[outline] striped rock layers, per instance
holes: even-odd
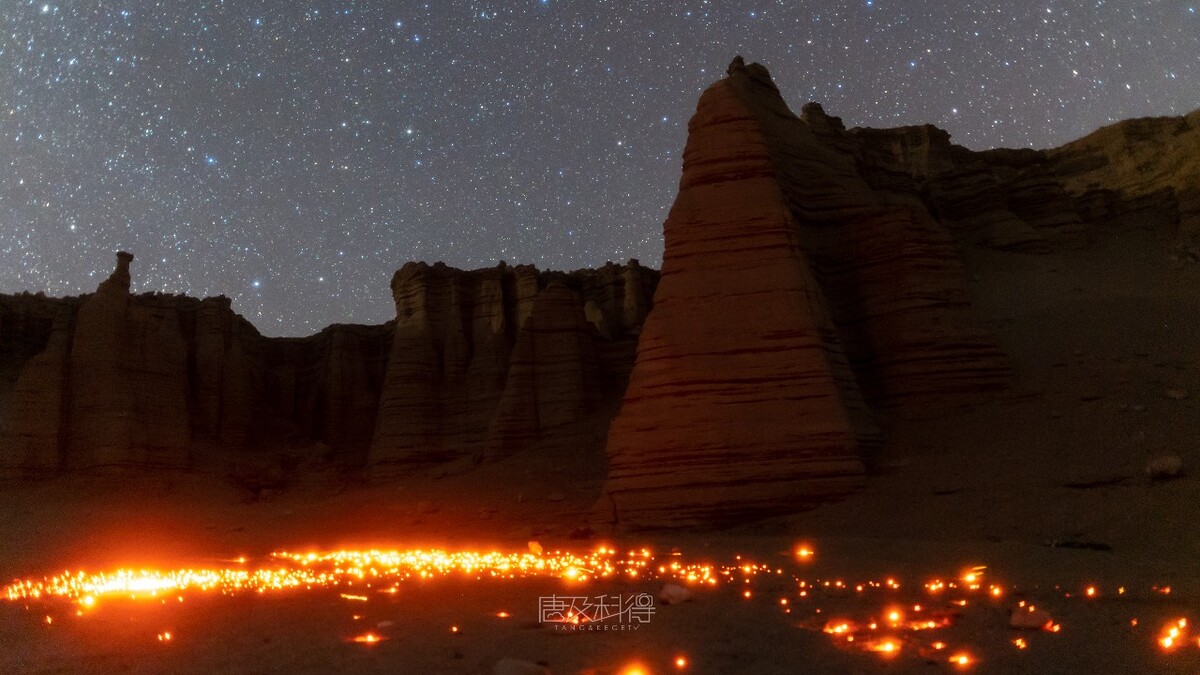
[[[601,451],[592,440],[588,449],[576,446],[580,434],[596,437],[613,413],[631,369],[638,332],[649,308],[658,274],[631,261],[628,266],[613,265],[570,273],[542,272],[525,265],[462,271],[442,264],[408,263],[393,276],[392,288],[397,318],[368,462],[377,476],[404,472],[413,466],[465,457],[500,458],[536,443],[550,442],[566,451]]]
[[[970,314],[963,275],[950,237],[920,205],[919,199],[892,199],[876,193],[859,173],[853,140],[797,118],[788,110],[763,67],[737,61],[730,68],[730,76],[710,86],[690,123],[679,193],[664,226],[665,254],[661,280],[639,342],[637,358],[621,409],[608,435],[609,477],[597,514],[632,528],[733,522],[792,510],[848,492],[859,483],[864,457],[879,434],[867,404],[903,406],[933,391],[995,386],[1003,380],[1004,364]]]

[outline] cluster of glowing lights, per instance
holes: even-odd
[[[165,569],[120,569],[109,572],[68,572],[39,579],[16,580],[1,590],[0,598],[13,602],[68,602],[79,616],[106,600],[150,600],[182,602],[188,593],[232,594],[325,590],[350,603],[369,603],[380,595],[397,594],[403,584],[448,577],[480,580],[555,579],[571,586],[593,580],[671,580],[695,586],[733,585],[736,594],[749,601],[758,597],[750,585],[758,575],[782,576],[782,567],[755,563],[737,556],[732,564],[720,565],[685,562],[678,550],[658,556],[646,548],[621,552],[604,545],[585,555],[546,550],[532,541],[527,552],[514,553],[433,550],[345,550],[318,552],[274,552],[255,565],[240,557],[230,567]],[[1002,600],[1011,590],[985,580],[988,569],[979,565],[947,579],[936,578],[914,587],[912,593],[923,593],[919,602],[900,602],[902,584],[893,577],[852,583],[842,579],[792,580],[797,584],[791,597],[777,597],[777,606],[785,613],[815,609],[815,618],[800,625],[825,632],[839,645],[888,659],[908,654],[967,670],[980,662],[964,645],[952,646],[943,635],[971,601],[1009,607],[1011,612],[1031,615],[1023,627],[1057,634],[1063,627],[1024,599],[1012,606]],[[865,598],[877,592],[888,596],[869,617],[830,618],[810,602],[821,598]],[[1158,647],[1169,653],[1189,644],[1200,648],[1200,638],[1189,636],[1188,619],[1180,618],[1167,624],[1156,637]],[[816,555],[812,546],[800,543],[790,552],[797,563],[808,564]],[[373,631],[345,638],[349,642],[371,646],[389,638]],[[1089,600],[1102,598],[1101,588],[1087,584],[1080,595]],[[689,658],[678,653],[670,662],[678,671],[691,668]],[[1008,640],[1016,650],[1029,650],[1031,643],[1023,636]],[[171,631],[157,633],[160,644],[173,641]],[[621,672],[646,672],[643,665],[633,664]],[[1170,586],[1155,587],[1153,593],[1170,594]],[[512,616],[507,610],[494,613],[500,620]],[[44,615],[47,626],[55,622],[54,616]],[[1126,587],[1119,587],[1114,595],[1125,596]],[[449,628],[451,634],[459,635],[458,625]]]
[[[622,557],[615,549],[600,547],[590,554],[578,555],[559,551],[512,553],[429,550],[349,550],[299,553],[283,551],[271,554],[263,565],[255,569],[246,567],[246,559],[238,558],[237,567],[201,569],[121,569],[107,573],[69,572],[37,579],[17,580],[5,587],[0,596],[12,602],[63,599],[78,604],[80,611],[93,608],[100,599],[142,599],[175,596],[182,603],[184,593],[217,592],[224,594],[294,590],[336,589],[343,600],[367,603],[375,593],[397,593],[401,583],[452,576],[479,579],[558,578],[570,582],[638,576],[665,578],[693,583],[715,585],[722,576],[757,573],[766,567],[741,563],[721,570],[709,564],[685,564],[675,560],[660,564],[649,550],[630,551]]]

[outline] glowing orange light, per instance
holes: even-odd
[[[965,668],[971,666],[973,663],[973,659],[968,653],[959,653],[949,657],[949,662],[961,668]]]
[[[752,594],[750,590],[747,590],[743,592],[743,596],[746,598],[751,598]]]
[[[1023,638],[1015,638],[1012,642],[1016,647],[1017,649],[1022,650],[1027,649],[1028,646],[1026,640]]]
[[[456,625],[450,627],[450,632],[454,634],[458,634],[460,631],[459,627]]]
[[[365,633],[367,634],[360,635],[353,638],[353,642],[364,644],[374,644],[380,642],[387,638],[385,638],[374,633]]]
[[[509,613],[505,611],[500,611],[495,615],[499,618],[506,618],[511,617]]]
[[[1088,586],[1085,592],[1088,597],[1095,597],[1097,594],[1097,589],[1093,586]]]
[[[897,654],[900,649],[899,644],[891,640],[886,640],[881,642],[873,643],[867,647],[872,651],[887,655]]]
[[[935,642],[931,645],[933,649],[937,650],[941,650],[945,649],[946,645],[945,643],[938,641],[940,642]]]
[[[53,623],[53,619],[51,616],[47,615],[46,617],[45,615],[45,623],[49,625]]]
[[[172,640],[174,638],[170,632],[162,632],[157,635],[157,639],[161,642],[167,642]]]
[[[806,560],[811,559],[815,554],[813,549],[806,545],[802,545],[796,549],[796,555],[799,559]]]
[[[688,660],[683,656],[677,656],[674,661],[676,668],[681,669],[686,668],[688,664]]]
[[[338,595],[344,599],[348,600],[365,602],[370,599],[366,596],[350,594],[342,593]]]
[[[826,624],[823,630],[827,633],[834,634],[842,634],[849,633],[852,627],[850,623],[846,621],[831,621]]]
[[[888,620],[893,623],[898,623],[901,619],[901,612],[894,610],[888,614]]]
[[[1171,650],[1177,647],[1185,638],[1184,633],[1187,627],[1188,623],[1186,618],[1181,618],[1166,626],[1158,641],[1161,647],[1166,650]]]
[[[621,671],[621,675],[649,675],[649,671],[645,667],[640,664],[632,664],[627,666]]]

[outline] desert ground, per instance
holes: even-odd
[[[548,550],[651,549],[658,558],[737,567],[751,561],[769,571],[747,576],[735,572],[713,586],[695,587],[688,602],[657,606],[651,621],[629,631],[564,631],[538,621],[538,597],[558,593],[658,593],[669,578],[477,580],[458,576],[403,582],[393,594],[371,593],[367,602],[345,599],[338,588],[238,594],[191,592],[183,599],[103,600],[85,611],[64,600],[0,601],[0,670],[5,672],[492,673],[524,661],[557,673],[687,672],[708,673],[1038,672],[1043,673],[1199,672],[1200,644],[1188,626],[1170,650],[1158,641],[1181,618],[1200,623],[1200,542],[1197,538],[1200,380],[1200,267],[1171,259],[1173,236],[1131,228],[1097,235],[1087,248],[1042,255],[965,250],[974,303],[1015,368],[1011,387],[985,401],[886,422],[887,439],[860,494],[795,515],[718,531],[614,532],[591,520],[592,534],[579,529],[602,487],[603,458],[555,455],[534,449],[494,464],[441,466],[398,483],[378,484],[329,470],[311,471],[282,490],[253,495],[214,471],[5,484],[0,495],[0,578],[34,579],[61,571],[222,566],[243,555],[253,564],[271,552],[365,547],[527,551],[532,540]],[[893,609],[950,623],[924,632],[879,628],[874,635],[895,639],[895,652],[874,652],[824,628],[832,621],[882,622]],[[1048,612],[1058,631],[1011,629],[1010,614],[1023,600]],[[1152,481],[1144,474],[1147,462],[1164,454],[1181,457],[1184,473],[1176,480]],[[963,574],[983,566],[980,590],[969,590]],[[384,639],[371,645],[350,641],[369,630]],[[932,593],[925,585],[937,578],[958,585]],[[810,558],[795,555],[801,543],[815,551]],[[957,654],[969,654],[969,665],[950,662]]]

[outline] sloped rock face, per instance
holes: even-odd
[[[855,140],[865,178],[878,190],[896,186],[898,176],[908,179],[903,190],[920,199],[937,220],[951,229],[960,240],[1000,249],[1043,253],[1057,248],[1084,246],[1088,238],[1116,228],[1138,227],[1177,232],[1181,255],[1200,260],[1200,144],[1200,110],[1186,116],[1125,120],[1058,148],[1047,150],[994,150],[974,152],[952,144],[948,133],[930,125],[889,129],[854,129],[844,133]]]
[[[600,269],[569,273],[539,272],[531,266],[507,266],[466,272],[440,264],[408,263],[395,274],[392,283],[397,319],[369,460],[376,474],[402,473],[412,466],[465,457],[501,457],[534,443],[552,441],[567,445],[574,424],[605,407],[614,410],[631,368],[637,334],[649,308],[658,274],[631,261],[630,266],[607,265]]]
[[[633,375],[606,445],[611,470],[599,514],[628,527],[677,526],[735,521],[789,511],[848,492],[858,483],[863,455],[876,441],[878,432],[864,399],[877,406],[912,406],[933,396],[1000,386],[1006,370],[1002,360],[972,316],[953,237],[928,214],[917,195],[904,193],[911,180],[892,181],[893,194],[874,189],[861,174],[857,141],[817,107],[807,109],[805,121],[790,113],[762,66],[733,64],[728,77],[706,90],[690,124],[680,191],[664,227],[666,247],[662,277],[639,346]],[[928,152],[920,162],[928,165],[938,160]]]

